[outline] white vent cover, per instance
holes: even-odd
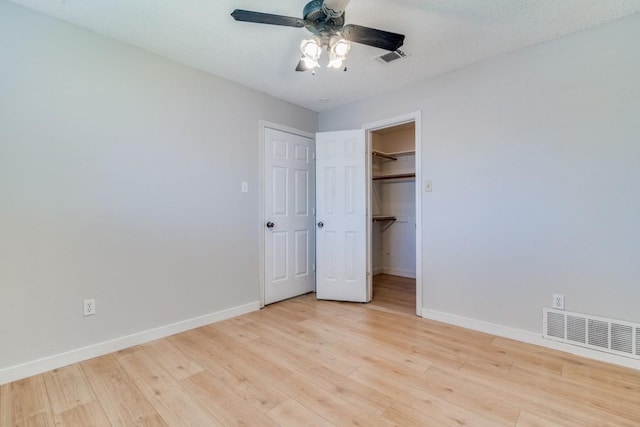
[[[376,57],[375,59],[381,62],[386,64],[405,58],[409,56],[407,53],[398,49],[398,50],[386,53]]]
[[[628,357],[640,359],[640,324],[559,310],[543,308],[543,337],[549,339],[588,348]]]

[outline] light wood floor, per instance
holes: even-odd
[[[369,308],[374,308],[401,313],[412,314],[416,314],[416,280],[414,279],[384,274],[380,274],[373,277],[373,297]]]
[[[56,425],[83,426],[185,425],[202,426],[228,425],[269,426],[392,426],[488,425],[521,426],[640,426],[640,371],[629,370],[427,320],[389,309],[380,302],[368,305],[319,301],[311,294],[272,305],[260,311],[2,386],[0,390],[0,426]]]

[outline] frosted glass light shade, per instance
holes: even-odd
[[[317,61],[320,57],[322,51],[321,47],[316,40],[312,38],[312,39],[303,40],[300,45],[300,49],[304,57],[306,57]]]

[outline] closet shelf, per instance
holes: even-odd
[[[380,215],[376,215],[372,217],[372,221],[374,222],[385,221],[395,221],[398,219],[394,216],[388,216]]]
[[[415,173],[399,173],[395,174],[390,174],[374,176],[371,178],[374,180],[387,180],[394,179],[411,178],[415,178]]]

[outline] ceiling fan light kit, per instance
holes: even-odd
[[[395,51],[403,45],[404,35],[351,24],[345,26],[345,9],[350,0],[312,0],[304,6],[302,19],[298,18],[237,9],[232,12],[231,16],[237,21],[296,27],[304,27],[314,35],[310,38],[302,41],[300,45],[302,56],[295,71],[305,71],[312,70],[312,74],[320,66],[319,61],[323,49],[326,49],[329,57],[327,67],[336,69],[343,68],[346,72],[346,58],[351,48],[351,42],[362,44],[391,51]]]
[[[316,36],[302,41],[300,45],[300,49],[302,54],[301,60],[306,70],[311,70],[320,66],[319,62],[323,48],[326,48],[329,57],[328,68],[342,68],[346,60],[346,56],[351,48],[351,44],[337,33],[329,38],[327,37],[320,38]]]

